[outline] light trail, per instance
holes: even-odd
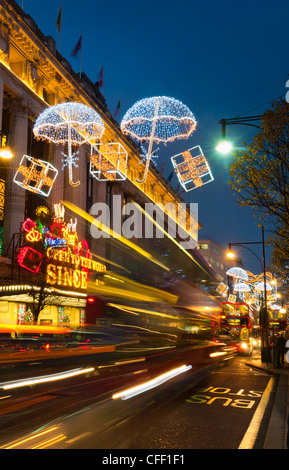
[[[173,369],[151,380],[139,385],[123,391],[115,394],[111,397],[114,399],[120,398],[124,400],[131,398],[137,395],[154,388],[179,375],[191,369],[193,367],[190,365],[184,365],[178,368]]]
[[[0,388],[5,390],[17,388],[27,386],[43,383],[51,382],[65,379],[92,372],[96,369],[92,367],[84,369],[77,368],[79,369],[73,369],[73,370],[45,376],[36,377],[25,379],[20,379],[15,381],[0,383]]]

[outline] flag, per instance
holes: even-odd
[[[78,54],[78,53],[82,46],[82,35],[81,35],[75,47],[72,52],[72,56],[76,57]]]
[[[174,169],[170,174],[167,180],[169,183],[173,177],[174,173]]]
[[[99,74],[99,88],[103,88],[104,83],[103,80],[103,65],[102,67]]]
[[[56,25],[57,25],[58,30],[60,33],[61,28],[62,12],[62,6],[61,4],[58,16]]]
[[[116,117],[120,109],[120,105],[121,101],[119,100],[115,113],[114,117],[115,116]]]

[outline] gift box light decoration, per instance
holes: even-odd
[[[19,166],[13,180],[17,184],[23,188],[28,190],[34,193],[44,196],[49,196],[51,190],[56,178],[58,174],[58,170],[49,163],[32,157],[27,155],[23,155]]]
[[[136,182],[143,183],[146,179],[150,161],[153,153],[152,148],[154,143],[165,143],[179,139],[188,138],[196,128],[196,121],[194,116],[188,107],[178,100],[164,96],[155,96],[157,97],[146,98],[137,102],[127,111],[122,120],[121,125],[122,132],[141,142],[148,141],[148,149],[146,157],[146,164],[143,178]]]
[[[127,163],[128,155],[126,150],[120,143],[116,142],[117,143],[105,143],[95,144],[91,146],[90,167],[90,173],[99,181],[122,181],[126,179],[127,171]]]
[[[206,159],[200,146],[197,146],[171,157],[171,160],[177,174],[179,181],[182,186],[187,192],[197,188],[214,180],[208,163]]]
[[[81,145],[85,143],[93,144],[97,141],[101,139],[105,129],[104,124],[101,118],[92,108],[80,103],[69,103],[69,102],[53,106],[45,110],[37,119],[33,131],[36,138],[52,141],[57,144],[67,144],[68,150],[68,155],[62,153],[64,157],[63,162],[63,168],[67,165],[69,172],[69,182],[71,186],[78,186],[81,181],[73,182],[73,166],[77,167],[78,156],[77,158],[78,151],[72,153],[72,146]]]

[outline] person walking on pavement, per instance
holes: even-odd
[[[276,368],[280,368],[280,364],[281,362],[284,367],[285,361],[285,356],[284,358],[286,351],[286,340],[282,333],[280,335],[277,340],[276,345]]]

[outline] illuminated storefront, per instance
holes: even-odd
[[[0,305],[0,324],[1,322],[1,311],[9,316],[11,323],[24,324],[33,322],[33,317],[30,306],[31,300],[31,292],[43,288],[47,297],[51,296],[51,301],[40,314],[39,322],[49,324],[72,324],[78,326],[85,323],[86,290],[88,286],[89,274],[93,272],[106,272],[106,266],[98,261],[93,260],[86,240],[79,240],[77,230],[77,219],[66,223],[64,219],[64,208],[59,204],[55,206],[55,215],[50,224],[43,224],[40,217],[35,221],[27,218],[22,226],[25,244],[19,251],[18,260],[21,275],[20,279],[29,279],[30,283],[4,287],[0,287],[1,300]],[[13,304],[8,306],[8,302]]]

